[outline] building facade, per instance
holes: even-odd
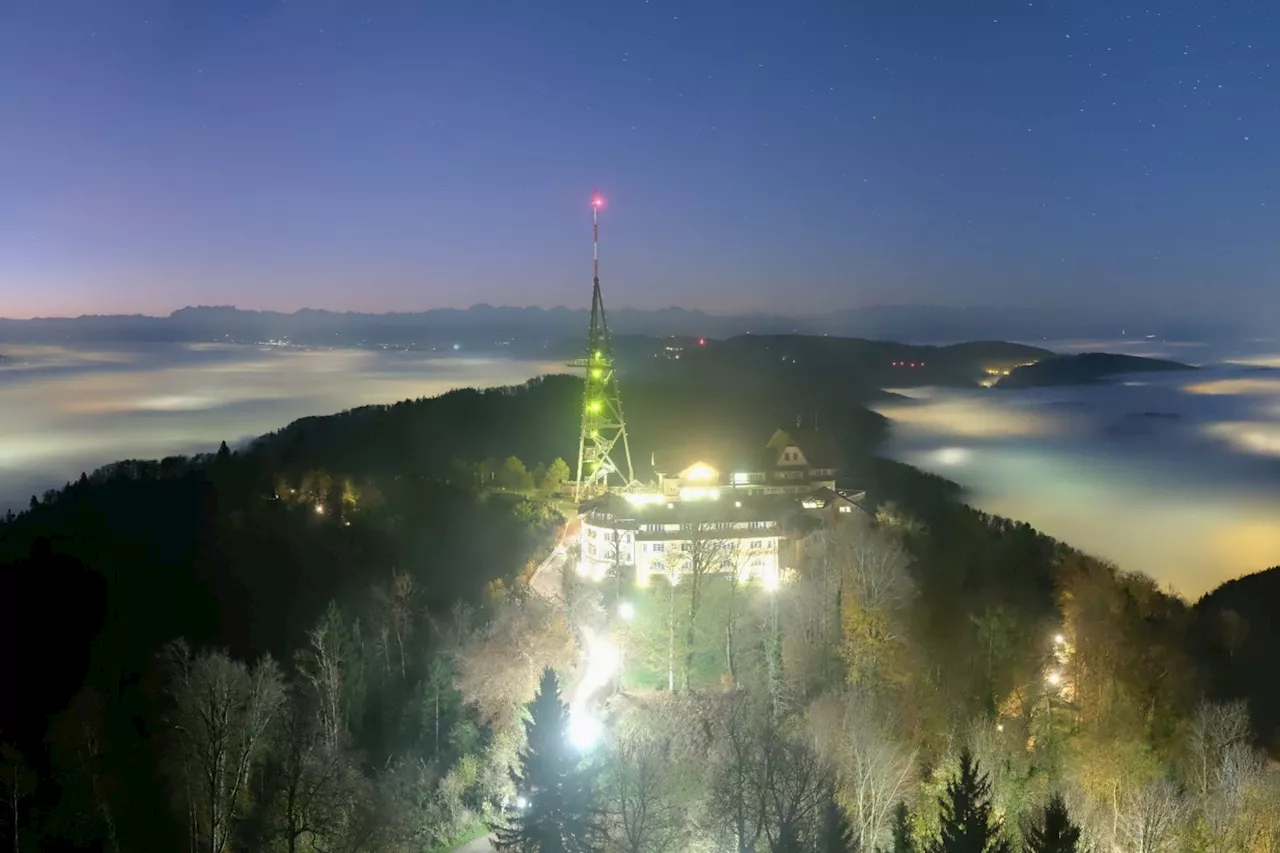
[[[836,490],[836,467],[831,459],[802,446],[796,438],[780,429],[762,451],[729,463],[686,459],[674,474],[659,473],[656,491],[606,495],[583,506],[578,573],[598,581],[613,572],[632,575],[637,585],[646,586],[655,575],[677,584],[686,573],[736,573],[740,580],[775,588],[796,560],[796,542],[817,524],[859,511],[862,494]]]

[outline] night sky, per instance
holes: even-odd
[[[1280,13],[1252,0],[962,2],[958,0],[593,0],[351,0],[4,0],[0,5],[0,316],[169,311],[187,304],[384,311],[486,303],[584,305],[590,301],[590,193],[597,185],[609,200],[602,227],[603,277],[610,305],[808,312],[878,303],[1005,304],[1184,311],[1257,317],[1280,306]]]

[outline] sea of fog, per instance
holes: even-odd
[[[497,358],[473,358],[422,352],[358,350],[312,350],[264,346],[158,344],[87,348],[3,344],[0,353],[7,358],[0,366],[0,510],[25,505],[30,497],[113,460],[215,451],[222,440],[233,446],[305,416],[334,413],[357,406],[439,394],[455,388],[514,384],[540,374],[564,369],[560,364]]]
[[[1129,569],[1144,571],[1191,599],[1226,579],[1280,563],[1280,343],[1242,342],[1220,347],[1123,339],[1109,341],[1035,342],[1052,349],[1122,351],[1204,365],[1196,372],[1147,374],[1106,385],[1028,390],[907,389],[902,400],[878,407],[894,421],[887,453],[958,481],[970,490],[969,501],[986,510],[1029,522],[1039,529]],[[0,365],[0,509],[24,505],[28,498],[115,459],[213,451],[222,439],[233,445],[306,416],[442,393],[455,387],[511,384],[563,368],[559,363],[365,350],[311,350],[253,346],[164,344],[105,348],[0,346],[8,360]]]
[[[1280,342],[1250,341],[1219,345],[1124,339],[1106,341],[1034,342],[1056,351],[1107,351],[1166,358],[1201,366],[1196,371],[1132,375],[1111,384],[1025,390],[899,389],[906,399],[876,407],[894,422],[887,454],[957,481],[969,489],[968,501],[983,510],[1021,520],[1125,569],[1144,572],[1192,600],[1227,579],[1280,564]]]

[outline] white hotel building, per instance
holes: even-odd
[[[711,463],[709,454],[681,459],[676,474],[659,473],[656,491],[606,495],[583,504],[578,571],[581,576],[602,580],[614,568],[633,574],[637,585],[646,585],[653,575],[662,575],[677,583],[681,572],[693,569],[693,560],[702,560],[704,571],[737,572],[742,580],[775,586],[796,561],[795,543],[824,515],[838,516],[858,511],[864,493],[839,491],[835,489],[836,467],[823,434],[792,434],[779,429],[763,449],[735,462]]]

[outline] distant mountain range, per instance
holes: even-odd
[[[590,318],[587,309],[490,306],[482,303],[466,309],[436,309],[414,313],[367,314],[306,309],[291,313],[240,310],[232,307],[187,307],[164,317],[137,315],[100,315],[71,318],[0,319],[0,345],[9,342],[137,343],[142,342],[284,342],[305,346],[380,346],[420,348],[509,346],[521,350],[544,348],[583,338]],[[945,342],[969,340],[1028,340],[1085,337],[1117,338],[1124,329],[1132,336],[1153,335],[1170,338],[1203,339],[1231,331],[1208,323],[1135,318],[1098,321],[1064,316],[1062,312],[1022,308],[957,308],[926,306],[879,306],[835,311],[815,316],[787,316],[763,313],[723,316],[674,307],[657,310],[618,309],[607,316],[614,334],[722,338],[742,334],[801,334],[847,336],[914,342]]]

